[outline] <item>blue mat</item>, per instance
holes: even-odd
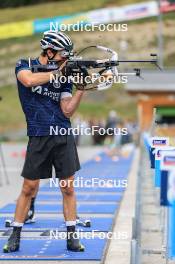
[[[80,194],[80,193],[76,195],[77,199],[77,201],[114,201],[119,202],[122,198],[122,193],[120,194],[109,194],[105,196],[104,195],[96,194]],[[40,193],[37,197],[36,201],[58,201],[62,199],[62,195],[60,193],[52,195],[53,194],[44,194]]]
[[[77,209],[78,213],[100,213],[113,214],[117,208],[119,206],[116,204],[117,205],[113,204],[87,204],[83,205],[81,204],[77,206]],[[62,205],[58,204],[36,204],[35,207],[36,212],[39,213],[46,213],[50,214],[55,213],[62,213],[63,210]],[[15,204],[9,204],[0,209],[0,213],[14,213],[15,209]]]
[[[98,239],[100,238],[96,238],[94,239],[83,239],[81,240],[84,245],[86,249],[84,252],[71,252],[66,250],[66,242],[67,241],[58,239],[56,240],[35,239],[31,240],[32,239],[27,239],[21,240],[21,245],[20,250],[21,251],[8,254],[3,254],[5,253],[0,252],[0,260],[70,260],[74,261],[79,260],[96,260],[100,261],[102,258],[105,247],[106,240]],[[0,244],[0,248],[2,249],[6,240],[1,239]]]
[[[130,162],[126,163],[126,162],[122,164],[121,163],[117,165],[118,164],[109,164],[104,162],[100,164],[96,163],[94,164],[90,164],[87,166],[81,166],[81,170],[80,170],[74,175],[78,176],[88,175],[88,174],[92,176],[95,174],[95,175],[99,175],[101,174],[103,176],[108,174],[108,172],[113,172],[113,175],[115,172],[115,176],[118,176],[119,174],[126,173],[130,167],[131,163]],[[103,167],[103,171],[98,170],[101,169],[102,169]]]
[[[106,164],[103,164],[103,166],[90,166],[85,168],[81,168],[81,170],[76,173],[75,179],[79,178],[77,177],[81,177],[85,180],[86,179],[94,178],[107,179],[123,179],[127,178],[130,166],[130,163],[128,167],[126,163],[124,166],[119,166],[117,167],[113,165],[114,166],[107,165],[106,167]]]
[[[63,218],[58,217],[60,218],[53,218],[49,219],[43,218],[37,218],[35,223],[25,224],[23,227],[23,231],[27,231],[28,229],[31,233],[32,229],[34,231],[46,231],[46,229],[56,229],[59,231],[66,231],[66,227]],[[78,226],[75,228],[78,230],[86,231],[88,232],[93,230],[102,231],[107,231],[111,230],[112,226],[113,218],[111,217],[106,218],[102,217],[98,218],[99,217],[93,218],[91,217],[87,219],[90,220],[91,220],[91,226],[90,228]],[[7,228],[5,228],[5,219],[6,221],[7,217],[4,217],[0,218],[0,230],[3,231],[7,230]],[[7,218],[11,220],[14,218]]]
[[[89,180],[93,178],[95,178],[101,180],[105,180],[105,181],[109,180],[113,180],[113,181],[115,180],[117,182],[121,182],[123,180],[127,180],[128,176],[128,173],[126,173],[118,174],[116,177],[116,174],[109,173],[108,175],[99,175],[99,173],[97,174],[92,175],[94,176],[90,175],[87,175],[81,174],[81,176],[78,176],[79,178],[82,177],[84,181]],[[77,178],[78,177],[74,178],[77,179]],[[48,184],[47,186],[49,186]]]
[[[122,172],[118,172],[116,176],[116,171],[114,171],[106,173],[100,173],[99,170],[103,170],[103,168],[101,168],[96,172],[94,171],[93,173],[83,172],[83,170],[80,171],[79,175],[76,175],[75,178],[78,182],[78,179],[84,181],[89,180],[95,178],[104,180],[108,181],[106,180],[120,181],[124,180],[128,178],[128,172],[126,171]],[[43,186],[45,187],[50,186],[49,182],[48,184],[44,184]]]
[[[107,155],[105,154],[107,153],[102,153],[98,155],[95,155],[100,157],[100,161],[96,161],[95,159],[92,159],[83,164],[82,167],[85,167],[91,165],[91,166],[94,165],[99,165],[99,166],[104,164],[105,162],[108,166],[109,164],[112,165],[117,165],[115,166],[120,165],[118,166],[129,163],[132,161],[134,154],[133,156],[134,151],[132,151],[128,157],[119,157],[118,161],[112,160],[112,158]]]
[[[97,187],[92,188],[86,187],[82,187],[84,188],[77,187],[79,188],[75,188],[76,193],[77,192],[81,192],[79,193],[87,191],[88,192],[117,192],[115,193],[120,192],[124,192],[126,188],[121,187],[117,188],[119,187],[103,187],[105,188],[99,187],[101,188]],[[45,192],[54,192],[58,190],[60,188],[58,187],[51,187],[47,186],[49,187],[42,187],[38,190],[40,191]]]

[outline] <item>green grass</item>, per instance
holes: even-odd
[[[118,113],[121,118],[128,119],[136,120],[136,104],[132,102],[126,105],[124,102],[124,104],[120,104],[117,100],[116,103],[111,105],[106,101],[107,102],[103,103],[82,102],[79,108],[77,113],[78,113],[87,118],[98,118],[102,119],[107,117],[109,113],[110,110],[114,110]]]
[[[7,48],[13,46],[11,45],[21,44],[21,43],[25,45],[26,44],[31,43],[37,41],[38,41],[42,38],[40,37],[44,34],[36,34],[34,35],[22,37],[13,38],[5,39],[0,40],[1,46],[1,48],[5,47]],[[38,48],[39,46],[39,41],[38,43]]]
[[[101,7],[105,1],[97,0],[95,1],[91,0],[87,1],[75,0],[74,1],[68,0],[70,1],[65,1],[46,3],[43,4],[33,5],[25,7],[13,8],[1,9],[0,12],[0,23],[17,22],[17,21],[30,20],[38,18],[43,18],[57,16],[62,15],[66,15],[71,14],[77,12],[81,12],[96,8]]]
[[[16,129],[20,128],[24,126],[24,116],[22,112],[18,97],[17,88],[14,86],[5,86],[7,87],[2,87],[0,90],[0,95],[2,98],[2,100],[0,102],[0,132],[6,131],[10,131],[15,128]]]
[[[51,2],[49,3],[33,5],[24,7],[16,8],[12,8],[0,9],[0,23],[5,23],[14,22],[39,18],[43,18],[63,15],[67,15],[78,12],[82,12],[108,6],[121,5],[129,4],[130,3],[141,2],[141,0],[116,0],[118,1],[110,0],[87,0],[89,1],[83,0],[66,0],[68,1]]]
[[[98,92],[100,91],[93,91],[87,92],[85,97],[82,101],[79,107],[78,112],[84,116],[88,118],[106,118],[111,110],[115,110],[121,118],[127,119],[128,118],[134,120],[136,119],[137,109],[137,100],[129,95],[121,84],[115,84],[109,89],[104,91]]]
[[[175,65],[175,52],[171,54],[164,59],[164,65],[168,65],[168,67],[173,67],[174,69]]]
[[[112,89],[102,92],[90,92],[89,97],[88,95],[83,99],[77,112],[86,118],[106,118],[110,110],[116,110],[121,118],[127,118],[136,119],[136,101],[129,96],[122,87],[116,88],[115,85]],[[13,131],[26,127],[25,119],[20,104],[18,96],[17,88],[14,86],[7,86],[0,89],[0,95],[3,99],[0,102],[0,133],[8,132]],[[99,103],[95,98],[99,96],[103,97]],[[94,97],[94,100],[89,99],[90,96]]]

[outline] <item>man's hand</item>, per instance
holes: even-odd
[[[85,85],[81,84],[74,84],[77,90],[84,91],[85,91]]]
[[[68,77],[70,74],[67,67],[66,68],[67,62],[69,60],[65,60],[61,65],[58,70],[55,70],[54,73],[60,75],[62,75]]]

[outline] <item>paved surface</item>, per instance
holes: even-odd
[[[132,166],[130,172],[128,180],[128,187],[126,191],[125,192],[118,215],[117,215],[113,231],[114,232],[118,235],[119,239],[115,239],[111,240],[109,246],[106,257],[105,262],[105,264],[130,264],[130,250],[132,231],[132,218],[135,214],[135,203],[136,185],[139,162],[140,151],[137,149],[135,153],[135,154]]]
[[[151,170],[148,158],[145,152],[142,161],[141,180],[141,221],[141,248],[142,252],[141,257],[141,264],[163,264],[167,263],[171,264],[175,263],[174,261],[166,262],[165,255],[164,246],[166,246],[166,243],[164,234],[164,230],[163,226],[165,225],[164,220],[164,215],[165,211],[160,205],[160,198],[159,189],[156,190],[153,184],[153,176],[154,170]]]

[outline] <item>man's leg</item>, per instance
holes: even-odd
[[[74,177],[75,176],[72,176],[67,179],[61,180],[60,181],[60,187],[63,197],[63,212],[65,220],[66,221],[76,221],[76,198],[73,185]]]
[[[4,247],[4,253],[8,253],[13,252],[19,250],[20,242],[20,236],[22,228],[24,222],[30,206],[32,196],[36,188],[39,183],[39,180],[32,180],[24,179],[23,185],[21,193],[17,202],[16,208],[14,221],[13,226],[13,231],[11,235],[8,240],[7,244]]]
[[[33,193],[32,196],[29,208],[29,212],[28,210],[25,220],[25,223],[34,223],[35,221],[35,216],[34,218],[35,210],[35,200],[38,192],[39,186],[39,181],[37,186],[36,184],[36,188]]]
[[[76,233],[75,226],[76,228],[76,198],[73,184],[74,180],[74,176],[72,176],[67,179],[61,180],[60,181],[60,187],[63,197],[63,212],[67,228],[67,248],[68,250],[77,251],[84,251],[84,246],[80,243]]]

